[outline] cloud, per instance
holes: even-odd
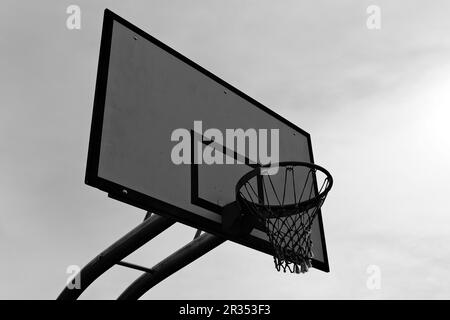
[[[382,10],[382,30],[370,32],[366,27],[366,8],[372,1],[342,1],[322,0],[314,2],[287,1],[280,4],[268,1],[198,1],[194,4],[180,1],[135,1],[131,4],[111,1],[81,2],[82,30],[70,32],[65,27],[65,9],[63,5],[10,1],[0,17],[2,53],[0,82],[3,92],[0,113],[1,190],[0,247],[7,263],[0,265],[1,284],[0,296],[4,298],[54,298],[64,285],[67,265],[85,263],[142,220],[142,211],[106,198],[102,192],[86,187],[83,183],[103,7],[109,7],[311,133],[316,161],[331,170],[336,183],[323,208],[332,273],[326,274],[316,271],[301,277],[279,274],[273,270],[271,258],[230,243],[219,248],[156,289],[147,297],[244,298],[328,299],[351,298],[448,298],[449,226],[447,195],[449,154],[448,129],[450,22],[448,1],[377,1]],[[190,228],[168,234],[154,247],[133,256],[143,264],[153,262],[192,237]],[[112,297],[109,293],[123,290],[135,274],[125,272],[123,276],[115,273],[101,281],[85,297]],[[365,285],[368,264],[380,265],[382,272],[382,291],[369,291]],[[184,281],[186,291],[180,290],[178,281]]]

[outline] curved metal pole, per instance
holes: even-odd
[[[133,282],[118,298],[118,300],[135,300],[139,298],[154,286],[179,270],[224,242],[226,239],[210,234],[204,233],[165,259],[160,262],[151,269],[153,273],[145,273]]]
[[[86,265],[80,272],[79,277],[80,275],[81,289],[70,289],[66,286],[57,298],[59,300],[76,300],[86,288],[100,276],[114,265],[162,232],[175,223],[176,222],[172,219],[154,214],[152,216],[145,220],[139,225],[117,241],[101,253]]]

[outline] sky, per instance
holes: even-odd
[[[65,285],[70,264],[82,266],[143,220],[145,212],[108,198],[105,193],[84,184],[85,170],[103,13],[105,7],[112,10],[283,116],[311,134],[316,162],[332,172],[335,183],[322,209],[331,273],[312,270],[303,276],[275,272],[271,257],[230,242],[225,243],[155,287],[143,299],[448,299],[450,295],[450,249],[450,206],[447,201],[450,157],[450,19],[450,3],[445,0],[389,0],[249,1],[41,1],[5,0],[0,15],[0,191],[2,195],[0,203],[0,299],[55,299]],[[177,224],[125,260],[150,267],[192,239],[195,229]],[[81,299],[114,299],[141,273],[117,266],[102,276],[82,294]],[[68,5],[78,5],[81,10],[81,30],[69,30],[66,25]],[[377,5],[381,11],[381,29],[369,29],[367,7]],[[376,269],[379,286],[370,286]]]

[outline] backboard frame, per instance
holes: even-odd
[[[269,243],[256,237],[252,237],[250,246],[248,236],[238,236],[226,234],[214,223],[209,219],[173,205],[100,177],[98,173],[100,160],[100,152],[107,85],[113,26],[114,22],[119,23],[141,37],[152,43],[226,88],[249,102],[256,107],[302,134],[307,138],[310,157],[310,162],[314,163],[311,139],[309,134],[297,126],[210,72],[134,25],[109,10],[105,8],[96,83],[92,119],[88,150],[85,183],[90,186],[97,188],[107,193],[109,197],[142,209],[171,217],[182,223],[228,239],[245,246],[273,255],[273,251]],[[321,234],[323,261],[312,259],[312,267],[329,273],[329,265],[321,211],[317,217]]]

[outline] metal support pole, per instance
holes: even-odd
[[[197,230],[194,236],[194,239],[198,238],[201,234],[202,232],[202,230],[198,229]]]
[[[151,217],[153,213],[149,211],[148,211],[145,216],[144,219],[144,221]]]
[[[172,219],[154,214],[139,225],[117,241],[91,261],[80,271],[81,289],[70,289],[66,286],[57,298],[60,300],[76,300],[86,288],[100,276],[114,265],[165,230],[176,222]]]
[[[210,234],[204,233],[165,259],[160,262],[151,269],[153,273],[145,273],[137,279],[117,298],[120,300],[136,300],[157,284],[192,262],[224,242],[226,239]]]
[[[116,265],[118,265],[129,268],[145,272],[152,273],[153,271],[151,269],[138,265],[124,261],[121,261],[116,263]]]

